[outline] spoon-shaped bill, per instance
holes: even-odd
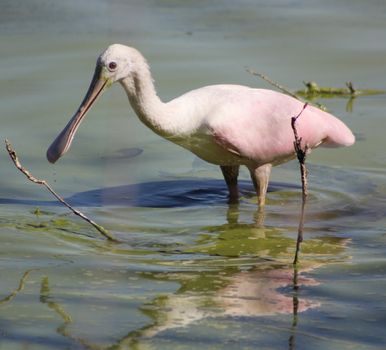
[[[47,151],[47,158],[49,162],[54,163],[64,154],[67,152],[70,147],[75,134],[77,130],[83,119],[94,103],[101,94],[105,88],[107,83],[106,79],[101,78],[101,69],[97,66],[95,70],[94,75],[91,82],[88,90],[80,106],[75,114],[68,123],[62,131],[56,138],[50,146]]]

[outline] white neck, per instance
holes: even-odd
[[[157,133],[163,133],[163,128],[161,125],[162,121],[168,115],[167,110],[167,104],[163,103],[158,96],[155,89],[149,68],[143,56],[139,54],[136,58],[135,63],[135,69],[130,76],[121,80],[120,82],[127,94],[132,107],[142,122]]]

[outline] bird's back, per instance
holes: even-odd
[[[200,137],[203,133],[213,138],[215,142],[227,151],[242,158],[254,160],[258,163],[280,163],[293,156],[294,151],[293,146],[294,135],[291,127],[291,118],[299,114],[303,108],[304,103],[284,94],[270,90],[249,88],[244,86],[232,85],[214,85],[191,91],[177,99],[185,105],[189,106],[188,119],[192,123],[190,127],[195,137]],[[319,109],[309,105],[303,112],[297,123],[298,135],[312,148],[320,145],[331,147],[348,146],[354,143],[355,139],[349,128],[337,118]],[[200,156],[197,151],[191,150]]]

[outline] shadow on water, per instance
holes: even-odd
[[[77,193],[65,199],[71,206],[92,208],[105,207],[169,208],[207,207],[215,205],[226,205],[228,200],[228,192],[223,179],[183,178],[101,188]],[[328,219],[339,217],[359,216],[377,218],[383,216],[378,204],[384,201],[380,196],[375,182],[369,178],[367,174],[315,165],[308,165],[309,175],[309,196],[307,206],[307,216],[311,221],[313,217]],[[301,191],[300,180],[298,184],[271,181],[267,195],[269,214],[273,217],[277,214],[283,219],[286,214],[286,207],[290,204],[297,206],[299,202],[299,195]],[[44,201],[18,198],[0,198],[0,204],[11,205],[23,205],[39,207],[52,206],[61,206],[60,202],[53,200]],[[241,203],[251,203],[256,200],[254,190],[250,180],[240,180],[239,185],[241,196]]]
[[[158,181],[102,188],[78,193],[65,199],[69,203],[74,206],[92,207],[113,206],[117,206],[159,208],[168,208],[198,206],[227,203],[227,199],[228,193],[225,184],[223,180],[207,179],[181,179],[179,180]],[[7,198],[0,198],[0,204],[15,204],[37,206],[55,206],[61,204],[54,200],[50,201],[42,201]],[[241,193],[246,196],[254,196],[254,191],[250,181],[239,181]],[[274,192],[287,188],[300,189],[300,186],[286,183],[272,183],[269,188],[269,192]]]
[[[77,193],[67,199],[72,205],[95,206],[111,205],[116,206],[161,207],[180,207],[211,204],[220,201],[225,202],[227,198],[227,190],[223,179],[197,178],[179,178],[173,179],[101,188]],[[309,172],[309,185],[311,194],[315,189],[320,192],[329,192],[333,191],[343,194],[347,194],[352,196],[376,193],[376,184],[368,178],[373,174],[360,171],[348,170],[312,164],[306,164]],[[271,181],[268,191],[273,192],[287,190],[301,190],[300,178],[296,184],[287,182],[277,182]],[[0,204],[50,205],[54,205],[56,201],[39,201],[10,198],[0,198]],[[239,186],[241,193],[247,196],[254,196],[254,190],[250,180],[239,180]],[[296,163],[292,162],[289,166],[293,168],[298,172]],[[283,168],[287,170],[288,166]]]

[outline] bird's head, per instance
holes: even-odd
[[[96,73],[98,70],[99,79],[106,82],[107,87],[112,85],[113,83],[121,80],[130,76],[133,72],[133,68],[135,64],[134,56],[138,55],[138,51],[130,47],[124,45],[118,44],[113,44],[106,49],[99,57],[97,61],[96,68]]]
[[[130,47],[118,44],[114,44],[110,46],[98,57],[93,77],[88,90],[81,104],[75,114],[62,131],[53,142],[47,151],[47,158],[51,163],[55,163],[69,149],[75,134],[81,122],[94,103],[103,92],[114,83],[133,75],[135,63],[135,57],[140,54],[134,49]]]

